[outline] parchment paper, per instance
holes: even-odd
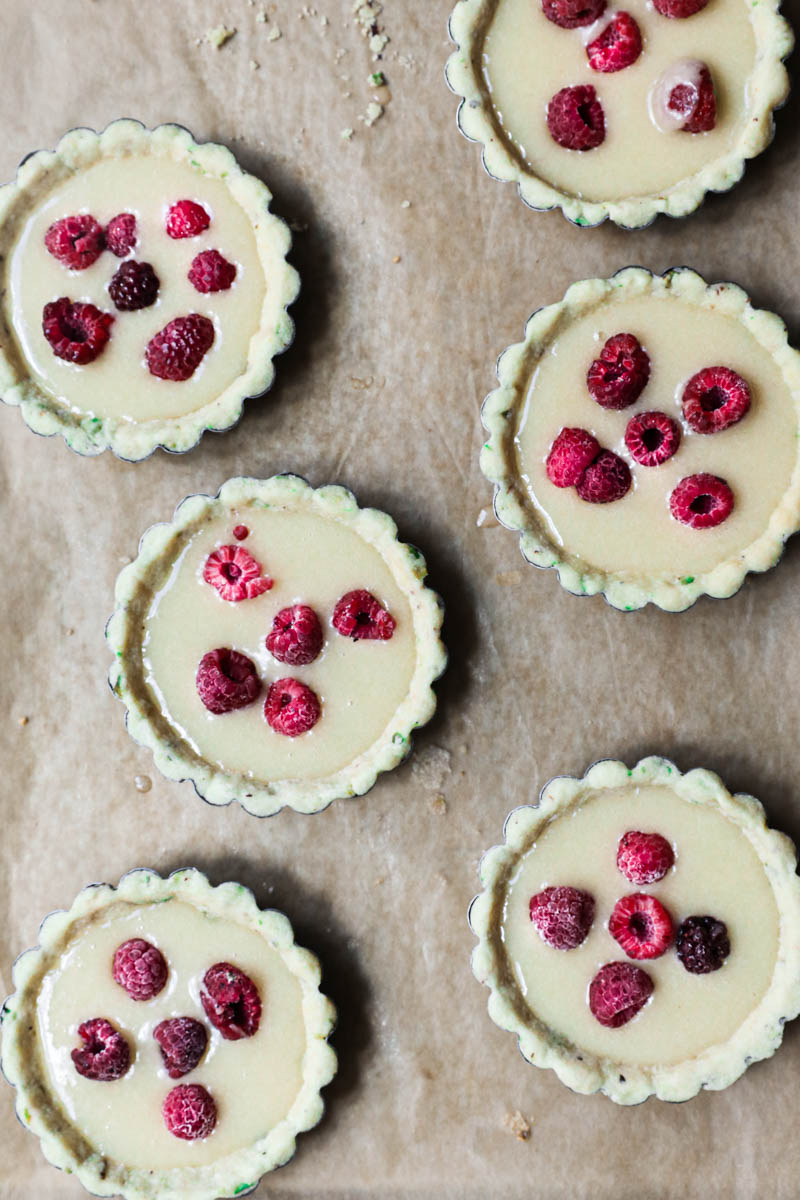
[[[798,200],[800,95],[779,116],[777,140],[735,189],[679,223],[663,218],[643,233],[572,229],[558,213],[535,214],[481,171],[478,151],[455,130],[456,101],[442,79],[450,0],[384,0],[383,25],[391,40],[375,65],[345,0],[267,3],[267,23],[243,0],[5,0],[0,19],[0,177],[11,178],[20,157],[80,123],[99,128],[120,115],[185,123],[200,138],[223,141],[275,191],[277,212],[301,226],[292,257],[303,277],[296,345],[279,363],[276,387],[264,401],[249,404],[239,427],[176,459],[161,452],[139,465],[73,456],[59,439],[35,438],[12,409],[1,410],[3,667],[0,992],[9,992],[11,960],[36,940],[39,920],[92,880],[114,880],[136,864],[164,872],[193,862],[218,881],[237,878],[289,915],[302,942],[319,954],[340,1018],[335,1040],[341,1063],[322,1126],[301,1138],[294,1162],[262,1183],[259,1197],[457,1198],[796,1197],[800,1192],[796,1135],[800,1025],[788,1028],[783,1049],[728,1090],[673,1107],[653,1100],[632,1111],[569,1093],[552,1074],[531,1068],[486,1014],[487,992],[471,977],[467,912],[482,851],[500,840],[504,816],[556,773],[580,773],[596,757],[659,753],[719,771],[730,787],[759,795],[775,824],[798,839],[797,716],[800,711],[800,543],[791,544],[780,566],[727,601],[704,600],[686,614],[626,613],[563,593],[554,574],[526,566],[514,536],[496,525],[478,463],[480,401],[494,384],[493,360],[521,331],[531,309],[559,298],[571,280],[638,262],[658,271],[687,262],[710,279],[735,279],[800,334]],[[164,781],[123,730],[123,710],[107,690],[104,634],[116,572],[135,554],[139,534],[191,491],[213,491],[233,473],[265,475],[284,469],[353,487],[362,502],[387,509],[428,558],[432,582],[445,598],[451,667],[439,687],[439,714],[416,741],[416,757],[361,799],[339,802],[313,818],[288,811],[269,821],[204,805],[189,787]],[[79,1200],[83,1188],[45,1163],[38,1142],[14,1121],[11,1088],[0,1087],[1,1200]],[[367,74],[382,68],[393,98],[371,129],[358,122],[371,97]],[[219,50],[195,41],[222,21],[238,33]],[[521,1141],[506,1122],[518,1111],[532,1125]],[[136,775],[151,777],[151,791],[136,791]]]

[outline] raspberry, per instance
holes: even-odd
[[[603,965],[591,981],[588,998],[590,1010],[601,1025],[611,1028],[618,1028],[635,1017],[651,996],[654,988],[652,978],[642,969],[625,962],[616,961]]]
[[[149,1001],[162,990],[167,980],[168,972],[167,964],[161,952],[152,944],[141,938],[135,938],[122,943],[116,950],[113,961],[113,977],[118,984],[123,987],[130,997],[137,1001]]]
[[[106,244],[109,250],[117,257],[124,258],[133,248],[138,240],[137,236],[136,219],[132,213],[121,213],[111,219],[106,227],[105,234]]]
[[[246,539],[249,535],[249,528],[242,524],[234,526],[233,533],[234,538],[239,541]]]
[[[681,401],[684,418],[695,433],[712,434],[723,430],[741,420],[749,410],[751,402],[751,393],[748,383],[732,369],[722,366],[703,368],[693,376],[685,386]]]
[[[649,356],[635,336],[627,333],[619,333],[607,339],[598,358],[592,362],[587,373],[587,387],[593,399],[604,409],[621,410],[633,404],[638,398],[648,382],[650,371]]]
[[[115,319],[113,315],[101,311],[91,303],[72,302],[66,296],[45,304],[43,311],[42,330],[55,355],[69,362],[84,365],[92,362],[101,354],[109,340],[111,327]]]
[[[578,495],[584,500],[591,503],[606,503],[616,501],[626,494],[631,486],[631,475],[629,467],[619,456],[609,450],[603,450],[584,472],[576,488]]]
[[[650,959],[662,956],[673,941],[673,924],[668,911],[654,896],[644,893],[637,893],[621,898],[616,904],[609,919],[608,926],[609,933],[620,945],[628,957],[635,959]]]
[[[47,250],[60,262],[69,269],[78,271],[86,269],[96,261],[105,247],[105,239],[103,229],[93,217],[87,214],[79,214],[65,217],[53,223],[46,231],[44,240]]]
[[[116,308],[122,311],[134,311],[151,306],[157,298],[160,284],[159,279],[150,263],[128,260],[122,263],[108,284],[108,292]]]
[[[192,1071],[202,1059],[208,1043],[208,1034],[203,1024],[195,1019],[187,1017],[164,1019],[153,1029],[153,1036],[159,1045],[163,1061],[170,1078],[177,1079]]]
[[[307,665],[317,658],[322,648],[323,634],[319,620],[313,609],[303,604],[296,604],[281,610],[275,617],[272,629],[266,639],[267,650],[280,662],[295,666]]]
[[[625,444],[633,459],[640,465],[650,467],[659,465],[669,459],[678,449],[681,438],[681,429],[677,422],[664,413],[657,411],[647,411],[632,417],[627,426],[625,433]]]
[[[71,1051],[71,1058],[78,1073],[85,1078],[96,1081],[112,1081],[120,1078],[128,1071],[130,1064],[130,1049],[127,1041],[114,1027],[109,1021],[103,1018],[96,1018],[83,1022],[78,1028],[78,1035],[87,1044]]]
[[[193,260],[187,277],[198,292],[205,293],[222,291],[230,288],[237,274],[236,265],[228,261],[215,248],[201,252]]]
[[[244,547],[231,545],[222,545],[208,556],[203,571],[203,579],[217,589],[222,599],[231,602],[255,598],[272,588],[274,582],[269,576],[263,575],[261,565]]]
[[[162,1105],[162,1114],[168,1130],[176,1137],[190,1141],[208,1137],[216,1126],[217,1114],[216,1103],[211,1095],[203,1086],[195,1084],[177,1086],[168,1093]]]
[[[578,85],[563,88],[552,97],[547,108],[547,125],[553,139],[564,148],[577,151],[586,151],[598,147],[605,139],[605,124],[604,111],[592,85]]]
[[[727,483],[721,478],[705,473],[699,473],[682,479],[671,493],[669,503],[672,516],[677,520],[695,529],[705,529],[715,527],[727,519],[734,507],[734,495]]]
[[[601,451],[601,446],[592,434],[583,429],[566,427],[561,430],[552,445],[545,464],[548,477],[557,487],[564,488],[577,485],[585,470]]]
[[[669,18],[687,18],[702,10],[709,0],[653,0],[656,10],[663,16]]]
[[[560,27],[570,29],[593,24],[602,14],[606,7],[606,0],[542,0],[542,10],[546,18]]]
[[[704,64],[698,64],[696,78],[677,83],[669,92],[666,102],[666,107],[670,115],[680,119],[679,130],[692,133],[700,133],[712,130],[716,123],[716,101],[712,78],[708,67]]]
[[[589,933],[594,917],[595,901],[589,893],[569,886],[547,887],[532,897],[529,904],[530,918],[542,938],[548,945],[561,950],[570,950],[581,944]]]
[[[250,977],[234,965],[226,962],[219,962],[210,967],[204,975],[200,995],[203,1008],[208,1019],[226,1040],[237,1040],[253,1036],[259,1028],[262,1007],[258,989]]]
[[[290,737],[299,736],[309,731],[319,720],[321,713],[320,700],[313,690],[299,681],[290,677],[285,677],[275,681],[270,685],[264,705],[264,716],[271,728],[277,732]]]
[[[628,831],[620,839],[617,852],[617,866],[621,873],[631,882],[638,885],[647,885],[656,882],[664,877],[674,864],[674,852],[669,842],[661,834],[636,831]]]
[[[586,48],[590,67],[597,72],[610,73],[620,71],[632,65],[640,56],[642,49],[642,39],[638,24],[632,16],[624,11],[615,14],[609,23],[603,30]]]
[[[363,589],[359,589],[347,593],[341,597],[335,606],[332,618],[333,627],[343,636],[350,637],[355,641],[364,639],[371,640],[387,640],[392,637],[396,622],[390,614],[371,593]]]
[[[196,688],[202,702],[208,711],[218,715],[234,711],[247,706],[255,701],[261,689],[261,683],[254,664],[248,657],[235,650],[223,647],[215,649],[205,654],[199,664],[196,675]]]
[[[690,916],[682,922],[678,930],[676,941],[677,955],[686,970],[694,974],[704,974],[720,969],[730,952],[730,944],[725,923],[711,916]]]
[[[151,339],[146,348],[145,355],[150,373],[160,378],[175,381],[184,381],[192,376],[214,341],[214,326],[210,318],[195,313],[173,319]]]
[[[168,211],[165,224],[167,235],[174,239],[194,238],[210,227],[211,219],[205,208],[200,204],[188,199],[183,199],[172,205]]]

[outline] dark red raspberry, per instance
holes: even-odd
[[[106,227],[105,234],[106,244],[109,250],[117,257],[124,258],[133,249],[137,242],[137,225],[135,215],[125,212],[113,217]]]
[[[214,248],[200,253],[193,260],[187,277],[198,292],[205,293],[217,292],[229,289],[236,277],[237,271],[236,265],[228,261]]]
[[[102,353],[110,338],[110,330],[115,319],[113,315],[103,312],[91,303],[72,302],[65,296],[44,305],[42,327],[44,335],[56,356],[69,362],[84,365],[92,362]]]
[[[730,944],[725,923],[711,916],[692,916],[684,920],[679,927],[676,939],[677,955],[686,970],[694,974],[704,974],[717,970],[722,967],[730,952]]]
[[[160,1047],[162,1059],[170,1078],[177,1079],[192,1071],[200,1062],[207,1048],[208,1036],[205,1026],[194,1018],[186,1017],[164,1019],[153,1029],[153,1035]]]
[[[307,665],[317,658],[322,648],[323,640],[322,627],[316,614],[312,608],[303,604],[296,604],[281,610],[275,617],[272,629],[266,639],[266,647],[273,657],[280,662],[295,666]]]
[[[203,206],[189,199],[183,199],[172,205],[168,211],[165,224],[167,234],[174,239],[194,238],[209,228],[211,221],[210,215]]]
[[[667,99],[667,108],[670,113],[683,119],[679,129],[686,132],[695,133],[708,132],[714,128],[716,123],[716,101],[713,83],[709,68],[701,63],[696,80],[678,83],[671,90]]]
[[[96,261],[105,247],[105,238],[102,226],[89,214],[79,214],[65,217],[51,224],[45,234],[45,245],[50,254],[69,269],[78,271],[86,269]]]
[[[166,984],[168,973],[167,963],[159,949],[142,938],[135,938],[122,943],[115,952],[113,963],[113,977],[118,984],[123,987],[130,997],[137,1001],[148,1001],[160,992]]]
[[[653,0],[656,10],[663,16],[670,18],[687,18],[702,10],[709,0]]]
[[[617,866],[621,873],[631,882],[638,885],[647,885],[656,882],[664,877],[674,864],[674,852],[669,842],[661,834],[636,831],[628,831],[620,839],[617,852]]]
[[[581,944],[589,933],[594,917],[595,899],[588,893],[570,886],[547,887],[532,897],[529,904],[530,918],[542,938],[548,945],[561,950],[570,950]]]
[[[359,589],[347,593],[341,597],[335,606],[331,622],[338,633],[354,640],[387,640],[392,637],[396,622],[390,614],[371,593],[363,589]]]
[[[592,434],[581,428],[564,427],[557,436],[552,445],[545,464],[548,477],[557,487],[564,488],[577,485],[585,470],[601,451],[601,445]]]
[[[629,467],[619,456],[609,450],[603,450],[584,472],[576,487],[577,492],[581,499],[591,503],[606,503],[616,501],[626,494],[631,486],[631,475]]]
[[[208,556],[203,571],[203,579],[217,589],[222,599],[232,602],[255,598],[272,588],[274,582],[269,576],[262,574],[262,566],[244,547],[232,545],[224,545],[219,547]]]
[[[604,111],[592,85],[577,85],[563,88],[552,97],[547,108],[547,125],[553,139],[564,148],[577,151],[586,151],[598,147],[605,139],[605,122]]]
[[[627,333],[619,333],[607,339],[598,358],[592,362],[587,373],[587,387],[593,399],[604,409],[621,410],[633,404],[644,390],[650,376],[650,363],[649,356],[635,336]]]
[[[546,18],[560,27],[570,29],[593,24],[602,14],[606,7],[606,0],[542,0],[542,10]]]
[[[116,308],[122,311],[134,311],[151,306],[157,299],[160,283],[159,279],[150,263],[136,261],[131,259],[122,263],[108,284],[108,292]]]
[[[162,1113],[166,1126],[170,1133],[179,1138],[191,1141],[208,1137],[216,1126],[217,1114],[216,1102],[206,1088],[197,1084],[177,1085],[167,1094],[162,1106]]]
[[[590,67],[597,72],[610,73],[620,71],[632,65],[640,56],[642,49],[642,38],[638,24],[631,15],[624,11],[615,14],[607,26],[586,48]]]
[[[636,1016],[651,996],[654,989],[653,980],[644,970],[629,963],[617,961],[605,964],[592,979],[589,989],[589,1008],[600,1024],[610,1028],[619,1028]]]
[[[203,1008],[208,1019],[226,1040],[237,1040],[253,1036],[259,1028],[262,1006],[258,990],[252,979],[237,967],[227,962],[219,962],[210,967],[204,975],[200,995]]]
[[[246,539],[249,535],[249,528],[242,524],[234,526],[233,533],[234,538],[239,541]]]
[[[724,479],[705,473],[699,473],[685,478],[678,483],[670,496],[670,512],[675,519],[695,529],[705,529],[715,527],[727,519],[734,507],[734,494]]]
[[[645,893],[637,893],[621,898],[616,904],[609,919],[608,930],[629,957],[635,959],[651,959],[662,956],[673,941],[673,924],[669,913],[656,897]]]
[[[261,683],[254,664],[247,656],[233,649],[222,647],[206,653],[200,661],[196,675],[196,686],[199,697],[208,711],[220,715],[248,706],[255,701],[261,691]]]
[[[151,339],[146,348],[145,355],[149,371],[156,377],[173,381],[184,381],[191,377],[214,342],[214,323],[207,317],[195,313],[173,319]]]
[[[627,426],[625,434],[625,444],[633,459],[640,465],[650,467],[659,465],[669,459],[678,449],[681,438],[681,430],[679,424],[665,413],[657,411],[647,411],[632,417]]]
[[[85,1046],[71,1050],[71,1057],[76,1069],[81,1076],[96,1081],[111,1081],[119,1079],[128,1071],[130,1064],[130,1048],[124,1036],[105,1018],[94,1018],[82,1023],[78,1028],[78,1036],[85,1042]]]
[[[275,681],[270,685],[264,705],[264,716],[271,728],[277,732],[290,737],[297,737],[309,731],[319,720],[321,713],[321,705],[318,697],[314,691],[299,681],[290,677],[285,677]]]
[[[746,381],[734,371],[724,366],[715,366],[702,369],[693,376],[685,386],[681,401],[684,418],[695,433],[712,434],[723,430],[736,423],[746,415],[751,405],[751,391]]]

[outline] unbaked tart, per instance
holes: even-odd
[[[41,926],[38,946],[19,957],[13,969],[14,992],[2,1009],[2,1067],[17,1092],[16,1109],[21,1122],[39,1137],[49,1162],[75,1175],[92,1194],[138,1200],[210,1200],[249,1193],[262,1175],[292,1158],[297,1134],[318,1124],[324,1108],[320,1093],[336,1072],[336,1056],[327,1042],[335,1018],[332,1004],[319,990],[320,970],[315,956],[295,944],[290,921],[277,911],[259,909],[250,891],[232,882],[213,887],[198,870],[181,870],[165,878],[142,868],[123,877],[118,886],[95,885],[82,890],[69,910],[50,914]]]
[[[0,189],[0,255],[2,259],[2,305],[0,309],[0,398],[20,408],[27,425],[40,434],[60,433],[75,451],[92,455],[109,448],[130,461],[144,458],[159,445],[174,452],[191,449],[205,430],[225,430],[239,419],[245,398],[261,394],[273,383],[273,358],[291,342],[294,326],[286,310],[299,291],[298,275],[285,259],[291,242],[287,225],[269,211],[271,193],[261,181],[243,171],[227,147],[197,143],[188,130],[171,124],[148,130],[136,121],[120,120],[98,134],[83,128],[66,133],[54,152],[37,152],[23,160],[15,180]]]
[[[516,1034],[523,1054],[532,1064],[551,1069],[577,1093],[601,1091],[620,1104],[635,1104],[653,1094],[667,1101],[687,1100],[702,1088],[722,1089],[737,1079],[751,1062],[772,1056],[782,1040],[784,1022],[800,1012],[800,889],[795,848],[788,838],[767,827],[762,805],[751,796],[730,794],[717,776],[700,768],[684,774],[663,758],[647,758],[632,769],[617,761],[598,762],[582,779],[558,778],[545,785],[538,806],[515,809],[505,824],[505,843],[490,850],[481,862],[482,893],[474,900],[469,917],[479,943],[473,954],[473,973],[491,989],[488,1012],[497,1025]]]

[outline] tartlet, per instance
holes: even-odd
[[[0,399],[19,408],[29,428],[43,435],[61,434],[72,449],[87,456],[109,449],[127,460],[141,460],[159,446],[177,453],[193,448],[205,430],[224,431],[240,418],[245,399],[265,392],[274,380],[273,358],[290,344],[295,329],[287,310],[299,291],[298,273],[285,261],[291,240],[287,224],[270,212],[271,194],[265,184],[243,170],[225,146],[197,143],[189,131],[171,123],[150,130],[133,120],[118,120],[99,133],[83,128],[67,132],[53,152],[39,151],[24,159],[14,180],[0,189],[0,251],[3,261],[3,302],[0,312]]]

